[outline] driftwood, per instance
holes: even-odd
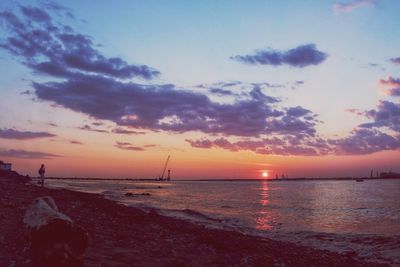
[[[88,243],[88,237],[86,232],[81,228],[73,223],[69,217],[59,211],[54,201],[51,197],[42,197],[34,200],[32,204],[25,214],[24,223],[29,227],[29,243],[30,257],[35,264],[46,267],[54,266],[67,267],[75,267],[84,266],[81,258],[87,247]]]

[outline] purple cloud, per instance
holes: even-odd
[[[333,4],[332,9],[333,7],[333,12],[337,14],[340,13],[346,12],[350,12],[356,9],[369,6],[376,6],[377,4],[377,0],[351,0],[349,1],[344,2],[340,3],[337,3]]]
[[[0,138],[8,139],[12,139],[23,140],[40,138],[55,137],[56,135],[46,132],[37,132],[25,131],[21,131],[14,129],[7,129],[3,128],[5,129],[0,129]]]
[[[331,143],[336,145],[335,150],[336,154],[368,154],[384,150],[394,150],[400,148],[400,136],[392,136],[373,129],[358,129],[354,130],[350,136],[342,139],[331,141]]]
[[[83,143],[79,141],[71,140],[69,142],[70,144],[83,145]]]
[[[256,138],[242,138],[238,140],[232,141],[224,137],[220,137],[212,140],[207,138],[203,138],[196,140],[187,139],[186,141],[193,147],[210,149],[215,148],[225,149],[231,151],[251,151],[258,154],[281,155],[316,155],[339,154],[353,155],[368,154],[386,150],[395,150],[400,148],[400,104],[387,101],[380,101],[376,109],[364,111],[356,109],[350,109],[348,111],[372,120],[370,122],[361,124],[352,131],[349,136],[335,139],[327,139],[319,137],[316,133],[312,132],[307,134],[303,131],[296,132],[292,128],[285,132],[284,129],[294,124],[296,128],[302,129],[301,124],[285,122],[285,126],[279,125],[276,127],[281,131],[276,131],[272,137],[266,138],[267,134]],[[282,122],[286,116],[295,121],[296,116],[304,116],[305,119],[310,112],[300,107],[288,108]]]
[[[359,129],[353,131],[351,135],[340,139],[325,139],[318,137],[312,138],[308,137],[282,136],[277,136],[270,138],[248,139],[242,139],[238,141],[230,141],[225,138],[219,138],[212,140],[205,138],[194,140],[188,139],[186,140],[192,147],[208,149],[213,148],[218,148],[228,150],[233,152],[242,151],[251,151],[258,154],[277,155],[291,155],[312,156],[333,154],[340,155],[344,154],[349,155],[355,155],[368,154],[385,150],[395,150],[400,148],[400,135],[393,136],[374,129]]]
[[[387,101],[379,101],[377,109],[373,109],[365,112],[365,116],[373,120],[372,122],[365,123],[360,125],[361,128],[375,128],[386,127],[396,132],[400,132],[400,104]]]
[[[396,87],[398,88],[392,88],[387,90],[387,94],[390,96],[400,96],[400,87]]]
[[[121,127],[118,127],[114,129],[113,128],[112,132],[118,134],[123,134],[134,135],[138,135],[145,134],[145,132],[141,131],[128,130]]]
[[[55,79],[50,82],[33,82],[32,87],[37,98],[71,110],[85,114],[94,119],[114,122],[118,126],[111,132],[126,134],[137,134],[144,133],[136,129],[155,131],[185,132],[195,131],[214,136],[214,139],[187,140],[192,146],[210,148],[214,147],[234,151],[251,151],[262,154],[291,155],[323,155],[340,151],[354,151],[354,153],[367,153],[383,149],[393,149],[396,138],[380,132],[377,128],[384,127],[397,130],[396,110],[388,104],[374,111],[364,111],[365,115],[372,119],[371,126],[362,125],[347,138],[335,140],[326,140],[319,137],[315,129],[318,122],[314,113],[303,107],[283,107],[280,99],[264,94],[265,89],[286,86],[266,83],[245,84],[239,81],[225,82],[202,87],[213,93],[227,96],[232,92],[233,102],[225,103],[215,102],[205,94],[177,87],[171,84],[142,84],[132,81],[131,78],[152,79],[160,73],[145,65],[130,64],[120,58],[110,58],[103,55],[96,49],[90,36],[78,33],[68,26],[53,22],[52,16],[44,10],[28,7],[21,7],[19,14],[5,11],[0,13],[0,18],[9,31],[0,47],[21,58],[23,63],[36,73],[45,74]],[[237,60],[251,64],[277,65],[289,65],[295,67],[303,67],[320,64],[327,58],[327,54],[317,50],[315,44],[308,44],[286,51],[260,51],[253,55],[232,57]],[[136,146],[126,142],[116,142],[116,148],[143,152],[147,147],[143,146]],[[370,140],[358,151],[350,148],[357,138]],[[100,132],[108,131],[85,125],[79,129]],[[378,147],[374,142],[381,139],[384,145]],[[390,116],[384,119],[388,111]]]
[[[31,95],[31,91],[29,90],[27,90],[20,93],[22,95]]]
[[[382,79],[378,82],[382,85],[387,87],[391,87],[387,90],[386,91],[387,95],[394,96],[400,96],[400,78],[394,78],[390,76],[389,75],[388,79]]]
[[[145,65],[140,65],[130,64],[118,57],[111,58],[107,58],[94,48],[94,44],[89,36],[74,32],[71,27],[59,23],[54,24],[50,15],[43,9],[27,6],[20,6],[20,16],[15,12],[4,11],[0,13],[0,21],[3,21],[10,34],[4,41],[0,43],[0,47],[23,59],[23,63],[29,67],[35,72],[48,75],[67,78],[78,73],[88,73],[102,75],[117,78],[130,78],[137,77],[147,79],[151,79],[159,75],[159,72]]]
[[[400,57],[396,57],[398,58],[391,58],[390,61],[395,64],[400,64]]]
[[[155,147],[159,146],[155,144],[145,144],[147,145],[143,145],[143,147],[148,148]]]
[[[142,147],[137,146],[133,146],[131,143],[125,142],[119,142],[117,141],[115,146],[120,149],[126,150],[139,151],[143,151],[146,150]]]
[[[341,139],[329,140],[329,143],[335,146],[334,152],[337,154],[366,154],[384,150],[394,150],[400,148],[400,104],[387,101],[379,101],[377,108],[365,111],[354,109],[348,111],[373,120],[366,123],[360,124],[357,128],[353,130],[350,136]]]
[[[232,104],[223,104],[212,102],[206,95],[178,89],[170,85],[144,85],[133,83],[126,83],[108,78],[96,76],[79,76],[64,82],[34,83],[35,92],[39,99],[51,101],[66,108],[85,113],[96,119],[109,120],[121,126],[153,130],[163,130],[176,132],[199,131],[206,133],[220,133],[230,135],[248,136],[274,132],[301,131],[309,134],[314,132],[315,121],[305,117],[294,117],[273,106],[280,101],[275,98],[265,95],[260,89],[254,88],[248,95],[248,99],[238,101]],[[84,127],[89,130],[89,126]]]
[[[290,65],[288,66],[303,68],[312,65],[317,65],[323,62],[328,56],[327,54],[316,49],[316,44],[307,44],[305,45],[301,45],[295,48],[286,51],[270,50],[261,50],[252,55],[239,55],[231,57],[231,59],[244,63],[252,65],[273,65],[271,66]]]
[[[11,150],[0,150],[0,156],[7,157],[19,158],[30,159],[52,159],[57,157],[61,157],[61,156],[53,154],[42,152],[31,151],[19,150],[9,149]]]
[[[21,13],[22,12],[25,16],[25,17],[32,20],[32,21],[41,22],[45,22],[47,23],[51,21],[51,19],[50,15],[46,12],[38,8],[34,7],[20,6]]]
[[[234,93],[232,91],[224,89],[218,88],[210,88],[209,91],[214,94],[224,96],[230,95],[234,95]]]
[[[132,77],[130,69],[135,68],[119,58],[107,58],[94,48],[90,37],[72,31],[64,26],[54,26],[51,17],[27,7],[28,12],[23,11],[23,20],[10,12],[2,12],[1,16],[10,30],[11,34],[2,45],[6,50],[22,58],[24,63],[33,70],[45,73],[54,78],[63,78],[53,82],[33,82],[32,86],[38,99],[52,102],[59,106],[86,114],[95,119],[112,121],[120,126],[156,131],[161,130],[175,132],[199,131],[204,133],[243,136],[257,136],[262,134],[299,132],[307,135],[314,134],[316,122],[309,116],[293,116],[284,109],[276,107],[280,100],[263,93],[261,84],[254,84],[249,92],[243,97],[230,104],[213,102],[207,95],[178,88],[171,84],[159,85],[146,85],[123,80]],[[221,89],[238,85],[240,81],[221,83]],[[289,52],[286,58],[295,62],[301,55]],[[108,131],[95,129],[86,124],[81,129],[102,132]],[[144,78],[148,78],[143,70],[134,75]]]
[[[187,139],[186,141],[193,147],[200,148],[222,148],[233,152],[242,151],[251,151],[259,154],[278,155],[301,155],[305,156],[318,155],[324,155],[329,153],[333,149],[327,141],[320,138],[315,138],[303,137],[297,138],[293,136],[276,136],[269,138],[261,138],[257,139],[251,138],[242,139],[238,141],[230,141],[223,137],[212,140],[205,138],[194,140]]]
[[[58,125],[52,122],[48,122],[47,125],[54,127],[58,127]]]
[[[78,129],[84,130],[97,132],[104,133],[108,133],[108,131],[107,130],[99,129],[92,128],[92,127],[86,124],[87,125],[81,126],[83,127],[78,127]]]
[[[222,82],[218,82],[210,84],[201,84],[194,87],[196,88],[207,89],[210,93],[215,95],[222,96],[232,96],[236,98],[240,98],[246,96],[246,92],[248,92],[254,89],[261,90],[271,88],[283,88],[287,86],[280,84],[275,84],[266,82],[252,83],[248,83],[240,81],[229,81],[225,82],[221,81]],[[274,101],[273,99],[270,100]]]
[[[298,107],[293,107],[288,109],[287,112],[288,115],[291,116],[296,117],[300,117],[304,116],[308,114],[312,114],[313,113],[309,110],[301,107],[302,106],[296,106]]]

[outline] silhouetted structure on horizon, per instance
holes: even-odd
[[[0,160],[0,170],[2,170],[11,171],[12,169],[12,163],[6,163]]]
[[[400,173],[396,173],[391,171],[389,172],[384,172],[380,173],[380,176],[378,177],[383,178],[400,178]]]
[[[170,181],[170,174],[171,170],[169,168],[168,170],[168,174],[167,178],[164,178],[165,173],[169,162],[170,156],[169,154],[164,165],[164,167],[161,174],[157,179],[156,177],[156,180],[163,181],[168,180],[166,181]]]

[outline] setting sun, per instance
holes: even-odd
[[[264,178],[268,177],[268,172],[264,171],[263,170],[262,175]]]

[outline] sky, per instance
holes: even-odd
[[[262,178],[262,173],[268,173],[269,178],[284,174],[290,177],[332,177],[369,176],[371,172],[400,171],[400,29],[398,25],[399,1],[383,0],[301,1],[101,1],[42,1],[1,1],[0,7],[0,160],[13,163],[13,168],[21,173],[36,176],[40,165],[45,163],[47,176],[70,177],[155,178],[161,174],[167,155],[171,156],[169,167],[173,179],[226,178],[231,179]]]

